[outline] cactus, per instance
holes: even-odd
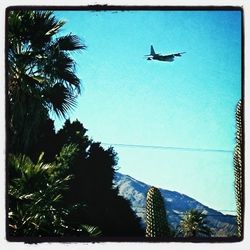
[[[237,105],[236,112],[236,144],[234,152],[234,170],[235,180],[234,184],[235,186],[236,204],[237,214],[238,236],[242,238],[243,232],[243,163],[242,165],[243,157],[242,155],[243,151],[243,139],[242,108],[242,104],[241,100],[240,100]]]
[[[170,236],[170,230],[167,221],[165,208],[163,199],[159,190],[160,189],[154,188],[156,187],[152,187],[148,190],[147,194],[146,205],[146,237],[165,237]]]

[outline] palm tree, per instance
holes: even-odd
[[[42,160],[42,154],[37,163],[34,164],[29,158],[23,155],[15,156],[11,154],[10,161],[10,165],[12,176],[13,177],[10,182],[9,191],[9,210],[8,214],[9,222],[9,230],[10,236],[50,236],[62,234],[65,225],[62,214],[66,214],[68,210],[57,205],[60,204],[62,197],[61,192],[67,188],[71,176],[66,176],[63,178],[55,178],[55,175],[57,166],[54,164],[44,164]]]
[[[41,154],[37,162],[33,163],[29,157],[22,155],[16,156],[10,154],[10,176],[11,176],[9,188],[9,209],[8,213],[9,231],[9,236],[20,236],[24,237],[33,236],[62,236],[67,235],[96,236],[102,233],[98,227],[79,223],[68,223],[67,217],[75,210],[80,208],[83,209],[86,205],[83,203],[64,203],[63,194],[69,187],[69,183],[73,176],[68,174],[68,170],[74,159],[78,150],[76,146],[72,145],[64,146],[54,163],[46,164],[43,161],[43,154]]]
[[[211,236],[211,232],[210,228],[206,225],[206,220],[205,222],[206,215],[201,212],[197,210],[192,209],[192,210],[185,212],[181,219],[179,229],[180,227],[179,233],[185,237],[194,237]]]
[[[58,34],[65,22],[57,20],[51,11],[21,11],[13,10],[8,13],[7,36],[8,34],[7,55],[7,63],[8,77],[7,81],[8,93],[9,114],[11,135],[16,140],[12,142],[18,150],[24,151],[31,143],[31,138],[34,142],[34,136],[41,121],[47,118],[50,110],[60,117],[64,117],[68,111],[75,107],[76,103],[76,98],[80,92],[80,80],[75,73],[75,63],[70,54],[71,52],[80,51],[85,48],[78,37],[71,34],[59,37]]]

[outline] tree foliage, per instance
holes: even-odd
[[[112,148],[104,149],[101,144],[90,140],[86,134],[87,131],[79,121],[72,121],[66,120],[66,121],[62,129],[57,132],[59,145],[64,145],[68,143],[76,143],[81,149],[78,153],[72,168],[71,171],[75,178],[70,183],[70,188],[65,194],[65,203],[76,203],[81,201],[85,201],[87,206],[85,210],[76,210],[68,216],[68,221],[80,222],[98,226],[101,230],[103,235],[108,236],[143,236],[143,231],[140,226],[140,221],[136,216],[130,207],[130,203],[118,194],[117,188],[113,186],[113,181],[117,163],[118,160],[117,155]]]
[[[69,189],[69,182],[74,176],[68,174],[69,167],[72,163],[77,151],[77,147],[73,145],[69,145],[64,147],[53,163],[47,164],[43,163],[43,154],[41,154],[38,160],[35,164],[26,156],[22,155],[17,156],[13,155],[10,156],[10,173],[11,177],[9,188],[9,195],[10,203],[8,217],[9,215],[9,225],[10,235],[15,236],[58,236],[65,235],[65,232],[72,231],[81,231],[85,230],[83,234],[88,234],[88,230],[84,226],[79,224],[77,228],[75,228],[67,224],[65,219],[72,211],[75,207],[84,206],[84,204],[78,203],[79,204],[62,205],[63,201],[63,192]]]
[[[59,33],[65,22],[57,20],[52,11],[12,11],[8,12],[8,26],[7,30],[8,40],[7,48],[8,70],[7,86],[8,92],[8,138],[9,142],[8,177],[8,193],[9,197],[8,212],[9,236],[99,236],[138,236],[143,235],[140,225],[140,221],[135,215],[128,201],[118,195],[118,189],[113,186],[113,181],[118,159],[113,148],[104,149],[101,144],[90,139],[86,134],[87,130],[81,122],[66,120],[62,128],[56,133],[54,126],[54,122],[50,117],[51,112],[62,118],[76,105],[76,98],[80,91],[80,81],[75,72],[75,63],[71,56],[71,52],[80,51],[85,48],[78,37],[71,34],[59,37]]]
[[[64,117],[69,110],[76,106],[76,98],[80,91],[80,80],[75,73],[75,63],[69,54],[74,51],[79,51],[85,48],[78,37],[71,34],[60,37],[56,36],[61,29],[65,22],[57,20],[51,11],[23,11],[10,11],[8,14],[8,27],[7,31],[8,45],[7,43],[8,75],[7,83],[8,87],[8,100],[10,115],[10,130],[13,141],[11,145],[13,151],[26,153],[28,148],[36,144],[36,140],[34,134],[38,134],[41,129],[40,125],[48,118],[48,112],[53,111],[56,115]]]
[[[193,209],[192,210],[185,212],[181,219],[179,229],[179,234],[183,236],[184,237],[198,237],[211,236],[211,232],[212,233],[210,229],[206,224],[206,215],[204,214],[200,211]]]

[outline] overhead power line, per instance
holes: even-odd
[[[220,149],[204,148],[200,148],[182,147],[169,146],[157,145],[150,145],[136,144],[132,144],[114,143],[110,143],[104,142],[106,143],[102,143],[102,145],[111,146],[123,147],[140,148],[156,149],[163,150],[181,151],[185,151],[202,152],[209,152],[226,153],[233,153],[233,150]]]
[[[226,209],[220,210],[221,209],[216,210],[218,209],[212,209],[217,211],[220,212],[238,212],[235,210]],[[134,208],[145,209],[147,209],[145,207],[141,206],[133,206]],[[180,213],[182,213],[181,211]]]
[[[226,212],[230,212],[234,213],[238,212],[235,210],[215,210],[222,213]],[[137,206],[132,206],[137,210],[139,210],[140,209],[144,211],[145,210],[147,209],[145,207]],[[207,216],[222,216],[219,214],[207,214]],[[173,213],[178,214],[185,214],[185,212],[177,212],[179,213],[175,212]]]

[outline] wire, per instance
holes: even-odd
[[[220,149],[204,148],[200,148],[182,147],[167,146],[155,145],[151,145],[135,144],[131,144],[113,143],[109,143],[105,142],[100,144],[110,146],[124,147],[143,148],[147,148],[164,150],[183,151],[203,152],[208,152],[227,153],[233,153],[233,150]]]
[[[236,212],[236,210],[217,210],[215,211],[224,212]],[[135,208],[146,209],[144,207],[138,206],[132,206]]]
[[[215,211],[222,212],[232,212],[236,213],[238,211],[232,210],[217,210]],[[143,210],[147,210],[145,209],[147,208],[138,206],[134,206],[132,207],[136,209],[134,210],[139,210],[139,209]],[[219,214],[205,214],[208,216],[222,216]],[[179,213],[172,211],[176,214],[180,214],[181,215],[186,213],[184,212],[179,212]]]

